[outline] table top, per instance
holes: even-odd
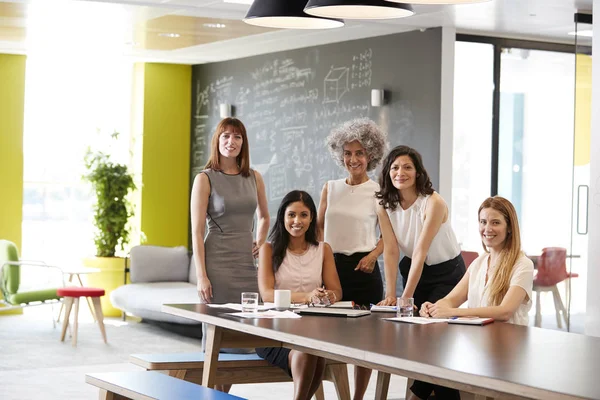
[[[225,314],[226,310],[213,308],[198,304],[171,304],[162,306],[164,312],[263,337],[369,363],[376,369],[392,373],[396,370],[404,370],[502,392],[540,399],[563,398],[600,399],[600,385],[597,377],[600,370],[600,338],[497,322],[486,326],[451,325],[444,323],[420,325],[381,320],[394,314],[378,313],[358,318],[343,318],[316,316],[304,316],[300,319],[243,319]]]

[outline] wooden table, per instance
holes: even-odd
[[[377,398],[386,398],[385,387],[391,373],[448,386],[493,398],[576,399],[600,399],[600,338],[502,323],[495,323],[482,327],[475,326],[439,324],[417,325],[391,322],[380,319],[390,314],[378,313],[358,318],[342,318],[315,316],[304,316],[300,319],[243,319],[225,314],[223,309],[217,309],[198,304],[169,304],[162,307],[163,312],[207,323],[206,353],[203,386],[213,386],[218,348],[225,347],[282,346],[337,360],[378,370]]]

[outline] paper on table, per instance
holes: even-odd
[[[395,306],[382,306],[374,305],[369,309],[373,312],[395,312],[397,311],[397,307]]]
[[[214,308],[224,308],[242,311],[242,305],[237,303],[215,304],[210,303],[205,305]],[[259,311],[263,311],[268,310],[274,307],[274,304],[269,305],[268,303],[263,305],[258,305],[258,309]]]
[[[230,315],[239,317],[244,318],[263,318],[272,319],[293,318],[291,319],[301,318],[301,316],[291,311],[283,311],[269,310],[267,311],[254,313],[252,312],[245,312],[227,313]]]
[[[410,323],[417,324],[428,324],[437,323],[448,322],[448,319],[442,319],[419,317],[396,317],[392,318],[383,318],[383,319],[391,321]]]
[[[307,308],[308,306],[307,304],[299,303],[292,303],[289,308],[292,309],[298,309]],[[267,302],[264,303],[266,309],[275,309],[275,303]]]

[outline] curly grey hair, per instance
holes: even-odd
[[[344,167],[343,149],[344,145],[357,140],[365,149],[369,160],[367,167],[367,171],[371,171],[375,169],[382,159],[387,148],[387,136],[379,127],[375,122],[367,118],[361,118],[348,121],[338,127],[333,129],[326,140],[327,146],[332,157],[339,166]]]

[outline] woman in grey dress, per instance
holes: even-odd
[[[245,291],[258,292],[257,273],[253,258],[258,255],[258,249],[266,239],[269,223],[269,216],[264,183],[261,175],[249,167],[249,148],[246,130],[242,122],[234,118],[225,118],[218,125],[212,139],[210,158],[203,171],[195,177],[191,198],[192,243],[198,278],[197,287],[201,303],[240,303],[240,293]],[[253,240],[253,224],[255,211],[258,219],[255,242]],[[205,230],[207,223],[209,231],[205,237]]]

